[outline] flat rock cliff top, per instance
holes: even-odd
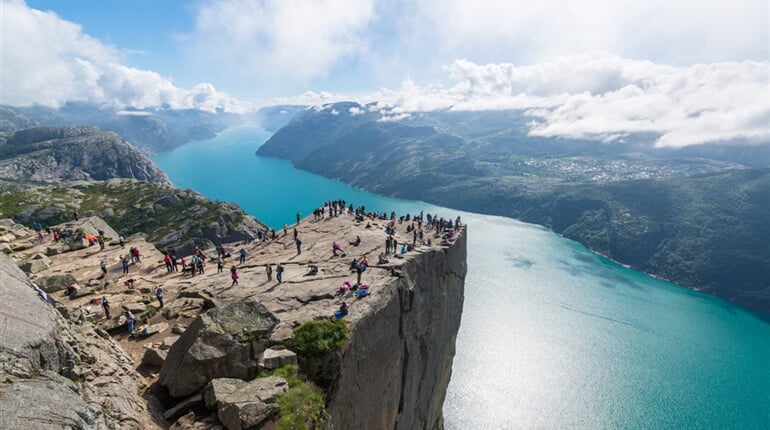
[[[358,323],[387,306],[399,295],[399,280],[406,276],[411,263],[421,260],[421,256],[441,255],[462,243],[462,260],[456,269],[461,284],[465,274],[465,227],[452,229],[451,237],[423,222],[394,220],[395,232],[385,233],[392,220],[344,212],[338,216],[310,216],[287,228],[276,232],[276,237],[267,240],[224,244],[225,257],[221,269],[217,263],[217,250],[213,248],[200,251],[207,256],[203,273],[192,274],[181,266],[182,259],[189,265],[193,255],[177,255],[178,270],[167,270],[163,253],[139,236],[129,237],[122,247],[113,237],[101,247],[95,240],[91,246],[83,239],[65,244],[54,242],[44,229],[41,234],[8,220],[0,222],[0,245],[48,296],[55,307],[69,319],[69,324],[91,326],[100,333],[109,333],[142,376],[137,384],[146,390],[143,395],[148,401],[136,413],[150,415],[143,423],[164,427],[180,418],[166,409],[177,402],[150,391],[158,380],[162,363],[176,341],[201,314],[237,302],[258,302],[278,320],[265,341],[270,345],[280,345],[294,338],[293,328],[305,322],[332,319],[344,301],[349,311],[343,319],[354,333]],[[370,264],[360,275],[360,284],[368,287],[368,295],[364,297],[349,287],[359,283],[358,273],[351,263],[360,262],[366,256]],[[132,336],[126,328],[125,309],[139,317]],[[85,371],[79,383],[86,385],[105,383],[97,375]],[[387,262],[380,262],[378,257],[386,252],[386,240],[390,235],[398,244],[386,254]],[[110,302],[111,315],[108,319],[100,302],[103,297]],[[161,308],[155,296],[158,286],[164,291],[164,303]],[[134,248],[139,250],[140,261],[131,261],[129,251]],[[86,230],[87,226],[65,225],[71,231]],[[282,282],[278,282],[278,263],[283,267]],[[422,236],[409,230],[421,224]],[[148,351],[158,355],[161,359],[148,359]],[[238,273],[237,286],[233,283],[232,270]],[[273,270],[270,280],[267,273],[267,266]],[[302,245],[299,250],[294,232]],[[342,249],[333,251],[334,242]],[[125,270],[123,260],[130,259]],[[241,261],[241,250],[246,253]]]

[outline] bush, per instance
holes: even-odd
[[[343,345],[349,336],[349,330],[345,321],[341,320],[325,320],[323,321],[311,321],[294,328],[294,339],[291,345],[291,349],[301,356],[308,357],[317,357],[337,349]]]
[[[290,389],[278,398],[277,402],[280,408],[277,426],[278,430],[309,429],[321,429],[324,421],[328,415],[325,410],[325,402],[321,391],[311,384],[298,377],[298,367],[294,365],[287,365],[270,372],[271,375],[282,377],[287,380]]]

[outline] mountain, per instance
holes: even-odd
[[[474,212],[507,216],[543,225],[617,261],[694,289],[699,289],[754,308],[770,312],[770,230],[764,225],[770,214],[770,144],[712,144],[689,148],[670,149],[654,147],[655,136],[637,135],[606,143],[583,140],[527,136],[529,118],[517,111],[417,113],[396,121],[392,114],[354,103],[339,103],[300,112],[259,149],[257,154],[288,159],[296,166],[380,194],[420,200]]]
[[[273,132],[278,130],[290,122],[293,117],[300,112],[308,109],[308,106],[298,105],[277,105],[260,108],[253,117],[254,121],[262,126],[266,130]]]
[[[79,126],[68,126],[64,127],[35,127],[18,130],[8,137],[4,144],[0,145],[0,180],[47,182],[75,180],[101,180],[113,178],[132,178],[141,181],[169,183],[167,176],[135,148],[114,133],[102,131],[95,127]]]
[[[53,126],[76,125],[91,125],[107,131],[113,131],[144,152],[150,154],[169,150],[191,141],[207,139],[212,137],[229,126],[240,124],[243,120],[240,115],[222,111],[210,112],[193,109],[154,108],[141,110],[128,108],[119,110],[84,102],[70,102],[57,109],[42,106],[20,107],[3,106],[3,112],[13,112],[24,116],[42,125]]]

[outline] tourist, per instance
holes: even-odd
[[[351,245],[356,247],[360,245],[362,241],[359,235],[357,235],[355,240],[348,243]]]
[[[247,252],[244,248],[241,248],[239,251],[239,264],[244,264],[246,260]]]
[[[164,294],[163,290],[161,286],[158,286],[155,291],[156,298],[157,298],[159,303],[159,307],[162,308],[164,307],[163,298],[164,298]]]
[[[282,282],[283,275],[284,269],[280,262],[276,264],[276,277],[279,284],[283,283]]]
[[[298,224],[299,226],[301,214],[299,213],[301,212],[297,212],[296,215],[297,226]]]
[[[134,278],[130,278],[124,281],[124,286],[129,289],[134,289],[135,280]]]
[[[339,310],[335,312],[335,318],[337,319],[341,319],[348,315],[349,311],[346,302],[342,302],[342,303],[339,308]]]
[[[217,261],[217,273],[221,273],[223,271],[224,263],[222,258],[218,256]]]
[[[269,264],[265,264],[265,268],[267,279],[268,281],[272,281],[272,266]]]
[[[100,278],[100,279],[105,277],[107,274],[107,265],[105,261],[101,259],[100,263],[99,263],[102,274]]]
[[[309,272],[305,275],[308,276],[313,276],[317,274],[319,270],[317,265],[315,265],[311,264],[310,267]]]
[[[295,240],[297,251],[297,255],[300,255],[301,253],[301,247],[302,243],[300,239],[298,238],[295,239]]]
[[[101,305],[103,309],[105,314],[105,318],[109,320],[111,318],[110,311],[110,305],[108,300],[106,296],[103,296],[101,300]]]
[[[127,323],[126,321],[127,326],[127,330],[129,334],[133,334],[134,330],[134,326],[137,320],[137,319],[130,310],[126,310],[126,315]]]
[[[119,244],[122,249],[125,247],[125,240],[123,235],[121,234],[119,237]]]
[[[128,274],[129,270],[129,255],[124,255],[126,256],[120,256],[122,265],[122,270],[123,270],[122,274]]]
[[[231,276],[232,282],[231,287],[238,285],[238,282],[239,276],[237,272],[237,268],[233,266],[231,269]]]
[[[167,272],[167,273],[171,273],[173,271],[173,267],[171,261],[171,259],[168,253],[165,253],[164,256],[164,261],[163,259]]]

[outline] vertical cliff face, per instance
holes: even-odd
[[[330,427],[336,429],[443,429],[442,409],[450,377],[455,348],[455,340],[460,325],[464,296],[464,283],[466,272],[466,235],[465,230],[452,246],[425,253],[413,258],[401,267],[401,277],[395,278],[369,313],[353,325],[351,341],[341,356],[340,373],[328,406],[331,417]]]

